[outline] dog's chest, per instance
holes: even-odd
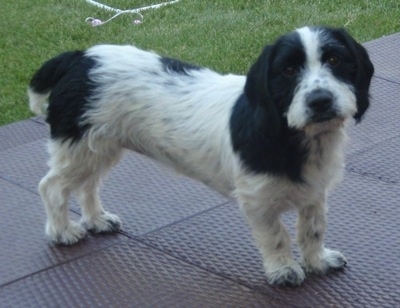
[[[344,133],[341,131],[333,134],[322,134],[319,136],[313,137],[311,141],[310,139],[309,152],[305,165],[303,167],[302,174],[304,182],[303,186],[307,187],[309,191],[324,191],[339,181],[342,175],[344,164],[344,144],[346,137]],[[305,190],[301,189],[300,194]]]
[[[339,133],[331,136],[324,136],[320,139],[316,138],[310,140],[308,156],[306,161],[302,169],[302,181],[295,182],[283,176],[276,176],[269,174],[250,175],[246,173],[239,175],[236,188],[237,194],[246,200],[256,200],[260,203],[274,204],[282,208],[296,208],[324,200],[327,189],[331,188],[341,177],[343,168],[343,134]]]

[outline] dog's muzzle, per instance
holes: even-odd
[[[311,122],[317,123],[321,122],[328,121],[338,116],[337,112],[334,106],[334,96],[330,91],[322,89],[317,89],[309,93],[306,99],[306,103],[310,113],[310,118]]]

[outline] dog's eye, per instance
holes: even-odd
[[[285,68],[284,66],[283,73],[286,76],[290,76],[288,77],[295,75],[297,72],[296,68],[293,66],[286,66]]]
[[[332,55],[327,58],[327,62],[331,67],[335,67],[339,65],[340,61],[339,57],[335,56],[336,55]]]

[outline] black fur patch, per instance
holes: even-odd
[[[180,74],[189,75],[189,72],[193,70],[200,70],[201,68],[195,65],[181,61],[171,58],[166,57],[162,57],[160,60],[162,64],[165,71],[168,72],[174,72]]]
[[[230,121],[230,127],[233,146],[234,151],[238,153],[245,166],[252,172],[257,173],[270,173],[274,175],[286,177],[295,182],[302,182],[302,169],[308,154],[308,146],[304,143],[305,137],[303,132],[290,129],[287,126],[280,129],[278,134],[271,134],[271,129],[267,114],[262,106],[251,106],[246,98],[243,94],[234,106]]]
[[[294,92],[298,82],[296,75],[288,76],[282,73],[285,68],[289,66],[296,70],[302,66],[305,60],[305,53],[299,37],[295,32],[281,38],[273,45],[266,46],[261,55],[250,69],[243,94],[234,105],[230,121],[231,137],[234,151],[238,153],[245,166],[251,171],[257,173],[270,173],[274,175],[286,177],[293,181],[302,182],[302,169],[308,155],[309,149],[303,132],[289,128],[284,114],[288,109],[293,98]]]
[[[333,29],[323,28],[330,33],[332,37],[346,46],[348,50],[352,53],[352,57],[343,57],[343,59],[348,61],[352,64],[347,64],[347,67],[343,67],[343,68],[338,76],[354,75],[351,79],[356,91],[357,107],[357,113],[353,116],[358,124],[362,119],[364,114],[369,106],[369,91],[371,79],[374,73],[374,67],[365,48],[354,40],[344,29]]]
[[[89,80],[88,73],[95,65],[95,60],[85,56],[84,51],[76,51],[74,52],[66,52],[48,61],[36,72],[31,81],[30,85],[31,89],[38,93],[45,93],[50,91],[48,111],[47,112],[47,121],[50,126],[51,136],[54,139],[77,141],[81,138],[89,126],[81,123],[84,114],[88,107],[88,98],[93,92],[95,85]]]

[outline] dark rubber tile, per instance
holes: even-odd
[[[400,162],[399,158],[400,150],[400,136],[398,137],[383,141],[378,145],[358,154],[350,159],[347,164],[347,170],[392,184],[400,184]]]
[[[58,247],[50,245],[45,236],[44,230],[45,218],[45,212],[39,197],[31,193],[5,181],[0,179],[0,287],[0,291],[4,285],[23,278],[40,271],[51,268],[61,263],[69,262],[81,256],[86,255],[115,243],[125,237],[121,235],[93,236],[89,235],[86,239],[79,244],[69,247]],[[7,307],[3,305],[2,296],[0,296],[0,306]],[[71,214],[72,219],[78,219],[77,215]]]
[[[396,34],[385,36],[376,40],[371,41],[364,44],[369,52],[372,61],[375,66],[376,71],[375,75],[381,78],[400,84],[400,63],[399,59],[400,43],[400,33],[396,33]]]
[[[361,123],[355,125],[353,120],[349,125],[349,134],[350,140],[347,153],[349,155],[356,154],[379,144],[384,140],[388,140],[392,138],[400,135],[399,107],[400,90],[400,86],[394,83],[388,82],[378,78],[374,78],[372,82],[371,99],[370,107],[367,111],[364,118]]]
[[[164,167],[153,161],[143,156],[128,152],[120,163],[112,171],[109,178],[105,182],[102,191],[103,203],[107,209],[119,215],[124,225],[123,229],[124,233],[133,236],[144,234],[212,208],[228,201],[225,198],[196,181],[192,180]]]
[[[10,149],[17,146],[43,138],[48,137],[48,128],[44,125],[38,123],[31,120],[26,120],[7,125],[1,127],[0,132],[0,152],[6,150]]]
[[[34,193],[37,193],[37,187],[40,180],[47,172],[48,168],[46,163],[47,159],[46,142],[47,138],[44,138],[21,144],[0,152],[0,177],[5,179]],[[34,124],[34,126],[38,125],[43,126],[39,124]],[[12,132],[15,133],[16,129]]]
[[[53,269],[35,274],[21,281],[0,288],[0,296],[3,307],[283,307],[281,302],[273,299],[211,273],[192,266],[149,248],[141,244],[130,242],[124,242],[112,246],[95,254],[78,259],[73,262],[66,263]]]
[[[249,229],[239,211],[233,204],[221,206],[217,209],[149,235],[143,239],[145,243],[188,262],[258,290],[275,298],[288,300],[291,305],[318,306],[323,307],[349,305],[353,304],[362,307],[393,307],[400,302],[400,266],[398,262],[399,249],[398,232],[398,222],[400,218],[400,196],[397,188],[353,174],[347,174],[344,182],[329,198],[330,209],[328,218],[327,247],[340,250],[347,256],[349,262],[344,271],[332,273],[324,277],[313,276],[308,278],[303,286],[294,289],[282,288],[274,288],[267,285],[260,257],[251,237]],[[285,218],[286,223],[292,223],[289,227],[292,234],[294,230],[294,215],[290,215]]]
[[[211,208],[227,201],[224,197],[214,192],[197,182],[187,178],[161,166],[153,161],[140,155],[127,151],[126,155],[118,165],[113,169],[103,185],[102,198],[105,208],[121,217],[123,221],[125,233],[134,236],[146,233]],[[8,150],[0,151],[0,177],[5,179],[32,192],[37,193],[37,186],[40,180],[49,171],[46,163],[48,156],[46,152],[46,138],[16,146]],[[79,208],[76,203],[72,201],[71,208],[78,212]]]
[[[41,116],[37,116],[30,119],[31,120],[37,123],[44,124],[42,125],[47,125],[46,121],[45,120],[45,116],[43,115]]]

